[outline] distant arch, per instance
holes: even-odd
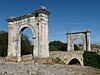
[[[83,40],[83,47],[84,45],[83,50],[86,50],[91,51],[90,40],[90,31],[85,31],[87,32],[79,32],[69,33],[68,31],[67,36],[67,51],[74,51],[74,40],[78,38],[84,39]]]

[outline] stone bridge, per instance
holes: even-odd
[[[55,58],[59,58],[63,60],[66,64],[70,65],[75,64],[79,64],[83,66],[84,65],[83,60],[83,55],[84,51],[66,51],[68,52],[62,51],[51,51],[50,53],[50,57]]]

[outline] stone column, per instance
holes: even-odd
[[[83,42],[83,47],[84,51],[88,50],[86,48],[86,37],[84,35]]]
[[[71,43],[69,31],[67,34],[67,51],[70,51],[71,50],[70,46],[71,48],[71,44],[70,41]]]
[[[41,32],[42,27],[41,29],[41,23],[39,21],[38,30],[38,56],[41,57],[42,57],[42,49],[43,51],[42,43],[43,45],[42,40],[42,32],[41,34],[42,30]]]
[[[33,59],[38,57],[38,37],[37,36],[33,36],[34,43],[33,54]]]
[[[38,19],[39,19],[39,23],[38,27],[39,25],[38,29],[39,33],[38,34],[38,42],[39,48],[38,46],[39,50],[38,48],[39,52],[39,56],[40,58],[44,58],[49,57],[49,52],[48,39],[48,18],[46,14],[40,13]],[[41,17],[41,15],[42,15],[42,16]]]
[[[91,47],[90,40],[90,32],[88,30],[86,36],[87,34],[87,50],[90,51],[91,51]]]
[[[71,42],[70,40],[71,44],[71,50],[69,51],[74,51],[74,37],[71,37]]]
[[[10,33],[11,35],[12,29],[12,28],[9,24],[8,31],[8,52],[7,57],[12,56],[10,55],[14,55],[11,53],[11,38],[12,40]]]
[[[49,57],[49,51],[48,38],[48,21],[47,19],[43,26],[44,29],[43,30],[44,44],[44,52],[46,52],[44,55],[44,57]]]
[[[8,29],[9,27],[8,32],[8,49],[7,60],[12,61],[14,60],[12,59],[16,59],[16,48],[15,43],[16,45],[15,40],[15,34],[17,33],[14,33],[14,28],[13,30],[14,22],[9,22],[9,24]]]
[[[16,50],[17,58],[17,62],[20,62],[21,60],[21,33],[18,37],[18,39],[16,41]]]

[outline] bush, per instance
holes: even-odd
[[[61,59],[59,57],[55,57],[57,58],[53,59],[53,63],[54,62],[58,64],[65,64],[65,62]]]
[[[8,39],[8,33],[4,31],[0,31],[0,56],[5,57],[7,56],[7,51]]]
[[[60,41],[51,41],[49,44],[49,50],[52,51],[67,51],[67,44]]]
[[[83,55],[84,61],[84,65],[87,66],[91,66],[97,68],[99,68],[100,70],[100,55],[98,55],[94,52],[89,52],[85,51]]]

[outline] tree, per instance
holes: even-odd
[[[49,50],[52,51],[67,51],[67,43],[64,43],[60,41],[51,41],[49,44]],[[74,45],[74,50],[76,51],[81,49],[76,45]]]
[[[60,41],[51,41],[49,44],[49,50],[52,51],[67,51],[67,47],[66,43],[64,43]]]
[[[7,56],[7,52],[8,40],[8,33],[4,31],[1,31],[0,34],[0,56],[4,57]]]
[[[80,51],[80,50],[79,46],[75,45],[74,46],[74,50],[76,51]]]
[[[32,53],[33,49],[32,51],[33,47],[31,43],[31,42],[26,34],[22,34],[21,41],[21,55],[33,54]]]
[[[5,57],[7,56],[7,52],[8,42],[8,32],[2,31],[0,31],[0,56]],[[22,38],[21,43],[22,45],[21,50],[21,54],[24,55],[28,54],[32,54],[32,49],[33,47],[30,40],[29,39],[27,35],[23,34],[22,35],[21,40]]]

